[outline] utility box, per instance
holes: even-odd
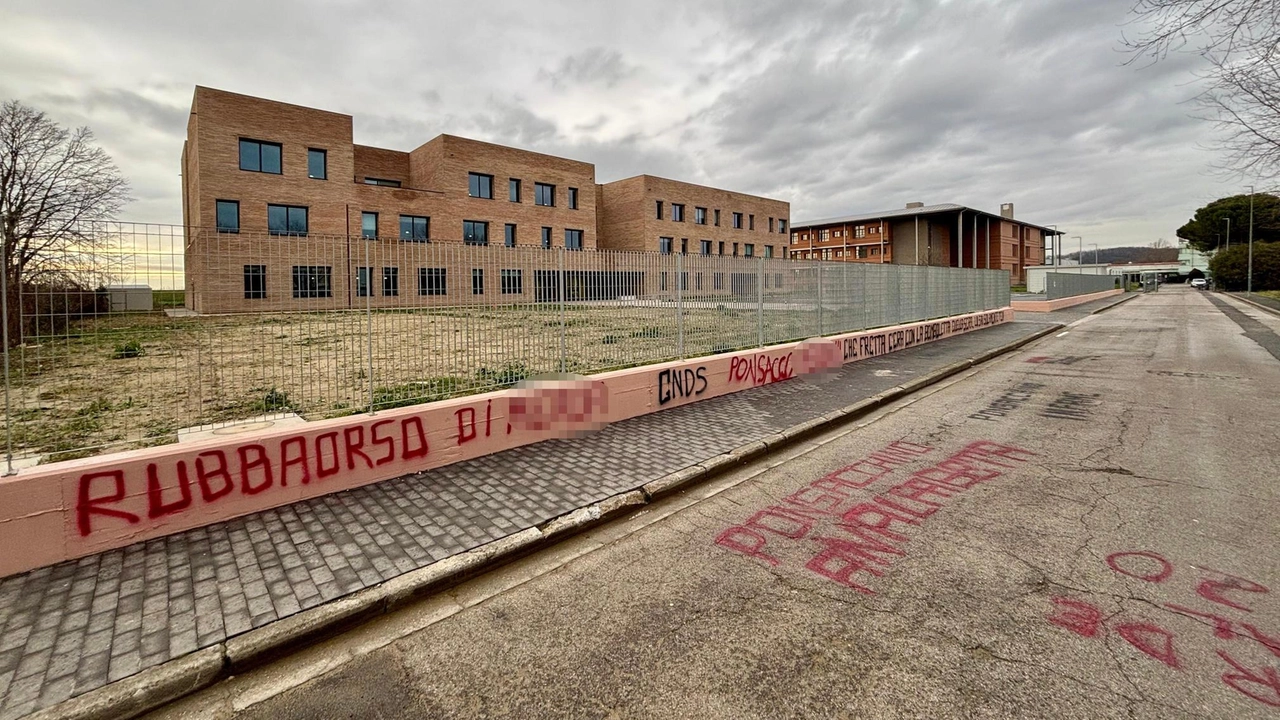
[[[147,285],[112,285],[105,288],[109,300],[111,312],[149,311],[153,309],[153,295],[152,288]]]

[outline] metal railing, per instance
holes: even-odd
[[[1000,271],[741,257],[548,249],[519,242],[516,247],[316,235],[299,237],[201,231],[172,226],[102,223],[85,233],[85,245],[46,260],[51,273],[23,280],[9,293],[11,345],[8,349],[6,436],[17,459],[49,461],[177,441],[179,436],[253,419],[298,416],[308,420],[370,412],[509,386],[526,377],[558,371],[583,374],[1006,306],[1009,302],[1008,273]]]
[[[1110,275],[1094,275],[1063,273],[1046,273],[1046,296],[1048,300],[1052,300],[1086,294],[1116,289],[1120,287],[1120,280],[1118,276]]]

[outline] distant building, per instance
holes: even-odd
[[[903,209],[800,222],[793,225],[788,251],[791,258],[867,263],[886,263],[1009,270],[1011,284],[1025,284],[1025,267],[1044,264],[1047,241],[1063,234],[1051,228],[1014,219],[1012,203],[1002,204],[999,215],[955,204],[926,205],[911,202]]]
[[[1209,269],[1209,255],[1195,249],[1188,244],[1181,244],[1179,247],[1178,257],[1179,275],[1188,275],[1194,270],[1199,270],[1203,273],[1208,273]]]

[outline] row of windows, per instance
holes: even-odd
[[[849,230],[825,228],[802,233],[792,234],[792,242],[813,240],[820,241],[825,241],[835,238],[851,237],[855,238],[863,238],[870,234],[878,234],[880,230],[879,225],[856,225]]]
[[[493,199],[493,189],[494,179],[493,175],[471,172],[468,178],[468,192],[470,197],[485,199]],[[541,183],[534,183],[534,205],[551,207],[555,206],[556,188],[555,184]],[[509,202],[522,203],[522,180],[515,178],[509,178]],[[567,205],[569,209],[579,209],[579,194],[577,188],[569,187],[567,191]]]
[[[829,260],[836,258],[853,257],[861,259],[877,257],[881,254],[879,245],[864,245],[849,248],[848,250],[834,249],[829,248],[810,251],[794,251],[794,257],[805,259],[818,259]]]
[[[274,174],[283,174],[282,145],[278,143],[241,138],[239,142],[239,169],[246,171]],[[327,180],[327,151],[323,149],[309,148],[307,161],[308,177],[314,179]]]
[[[329,298],[333,297],[332,266],[292,266],[292,297],[296,299],[315,298]],[[418,294],[424,296],[447,294],[447,268],[418,268]],[[266,265],[243,265],[244,299],[263,299],[267,298]],[[500,274],[500,294],[523,294],[523,269],[501,269]],[[387,297],[398,296],[400,291],[399,267],[382,267],[381,295]],[[372,293],[373,267],[357,267],[355,290],[358,297],[369,297]],[[478,295],[485,294],[484,268],[472,268],[472,293]]]
[[[674,238],[668,237],[659,237],[659,252],[663,254],[672,254],[674,250]],[[712,256],[712,240],[700,240],[700,254],[704,256]],[[742,248],[744,257],[754,257],[756,247],[755,243],[744,243]],[[774,257],[774,245],[763,245],[764,257],[769,258]],[[683,237],[680,241],[680,254],[688,254],[688,239]],[[726,241],[718,241],[716,249],[718,255],[725,255]],[[733,242],[731,246],[731,256],[739,256],[739,243]]]
[[[670,220],[676,222],[685,222],[685,215],[686,205],[679,203],[670,203]],[[787,234],[787,219],[780,218],[775,222],[775,218],[768,217],[768,232],[775,232]],[[708,219],[708,209],[704,207],[695,207],[694,224],[701,225],[707,225]],[[734,211],[731,215],[731,227],[735,229],[743,229],[744,213]],[[667,204],[661,200],[655,200],[655,217],[659,220],[667,219],[664,209]],[[755,214],[746,214],[747,230],[755,231]],[[714,226],[719,227],[721,223],[721,213],[720,209],[713,209],[712,214]]]

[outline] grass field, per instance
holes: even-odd
[[[1268,290],[1266,291],[1259,291],[1257,294],[1280,302],[1280,290]]]

